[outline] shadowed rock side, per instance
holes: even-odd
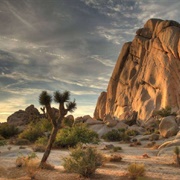
[[[169,105],[174,112],[180,109],[180,24],[174,21],[155,19],[150,19],[145,24],[143,28],[137,30],[135,38],[132,42],[125,43],[120,54],[111,77],[107,89],[107,95],[104,91],[100,96],[97,103],[94,115],[96,119],[103,119],[104,114],[109,114],[121,119],[125,113],[129,113],[134,111],[138,112],[137,118],[141,120],[148,119],[152,114],[154,110],[158,110]]]

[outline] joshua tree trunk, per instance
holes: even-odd
[[[53,127],[52,132],[48,141],[48,143],[45,151],[40,163],[39,167],[42,168],[43,168],[43,166],[49,156],[49,155],[51,151],[52,146],[56,138],[56,137],[59,127]]]

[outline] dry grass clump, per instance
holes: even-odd
[[[33,151],[36,152],[45,152],[46,147],[43,145],[36,144],[32,146]]]
[[[108,158],[110,162],[121,162],[122,160],[122,156],[117,154],[111,154]]]
[[[22,155],[17,158],[16,161],[16,167],[23,167],[25,170],[28,176],[32,178],[30,179],[35,179],[35,175],[38,170],[39,163],[39,159],[37,157],[35,153],[32,153],[27,156]]]
[[[174,149],[174,155],[175,153],[174,157],[174,161],[177,166],[180,166],[180,158],[179,153],[180,155],[180,150],[178,146],[177,145]]]
[[[144,164],[131,163],[128,167],[128,173],[132,179],[137,179],[139,177],[144,176],[145,172],[145,168]]]

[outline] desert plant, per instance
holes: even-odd
[[[0,140],[0,146],[2,146],[6,145],[7,141],[6,143],[6,140]]]
[[[7,124],[9,123],[1,123],[0,126],[0,135],[5,138],[9,138],[18,134],[19,132],[18,130],[15,126],[11,125]]]
[[[131,131],[123,129],[117,129],[119,130],[114,129],[110,131],[102,136],[102,138],[106,140],[107,141],[122,141],[120,140],[126,141],[124,142],[130,141],[131,137],[130,139],[130,134],[131,136],[133,132],[134,135],[135,131]]]
[[[51,123],[53,127],[47,144],[46,149],[40,163],[39,167],[43,168],[43,165],[47,160],[51,151],[53,144],[55,141],[58,131],[62,125],[62,122],[64,118],[67,114],[69,112],[73,112],[76,108],[76,104],[75,99],[73,102],[69,101],[70,97],[70,95],[69,91],[65,91],[62,93],[61,93],[58,91],[57,90],[54,94],[54,101],[59,104],[59,110],[58,108],[59,114],[57,118],[57,116],[54,112],[53,114],[53,109],[51,106],[52,98],[53,97],[46,92],[47,91],[42,91],[42,92],[39,97],[39,103],[44,106],[44,110],[46,109],[48,119]]]
[[[121,150],[123,149],[119,146],[115,146],[115,148],[114,146],[112,150],[114,151],[112,152],[116,152]]]
[[[92,130],[91,130],[84,124],[79,124],[72,127],[68,127],[60,130],[57,135],[55,143],[56,148],[57,147],[62,147],[66,148],[68,147],[72,147],[76,145],[81,142],[82,143],[95,143],[99,141],[98,134]]]
[[[113,130],[108,132],[102,136],[102,138],[108,141],[118,141],[122,140],[122,139],[121,135],[118,130],[113,129]]]
[[[39,137],[35,142],[36,145],[42,145],[46,146],[48,141],[48,138],[45,136],[41,136],[43,137]]]
[[[32,146],[33,151],[36,152],[45,152],[46,146],[37,144],[36,144]]]
[[[111,154],[109,158],[108,158],[110,162],[121,162],[122,160],[122,156],[117,154]]]
[[[74,123],[74,120],[68,117],[65,117],[62,122],[62,124],[63,126],[72,127]]]
[[[171,107],[167,106],[166,107],[154,112],[153,115],[154,116],[158,116],[163,117],[172,116],[170,115],[175,116],[176,116],[176,113],[175,112],[171,112]]]
[[[139,177],[144,175],[145,173],[145,168],[144,164],[131,163],[128,167],[128,171],[131,178],[136,179]]]
[[[79,144],[80,145],[77,145],[75,149],[70,149],[71,152],[69,157],[67,157],[63,159],[64,163],[63,165],[66,171],[71,172],[77,173],[85,177],[89,177],[93,174],[94,174],[96,169],[103,164],[103,157],[96,149],[91,147],[83,148],[83,146]]]
[[[21,133],[19,134],[19,138],[24,139],[26,139],[30,141],[30,142],[34,142],[40,137],[44,134],[43,133],[40,129],[35,127],[29,126],[28,128]]]
[[[17,145],[29,145],[30,143],[30,141],[26,139],[23,139],[20,138],[16,139],[16,140],[12,142],[12,144]]]
[[[174,155],[175,153],[174,159],[175,163],[179,166],[180,166],[180,158],[179,153],[180,155],[180,150],[178,146],[177,145],[174,149]]]

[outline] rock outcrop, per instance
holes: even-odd
[[[155,19],[150,19],[145,24],[143,28],[137,30],[136,35],[133,41],[125,43],[120,54],[111,77],[108,85],[107,92],[103,92],[100,96],[97,103],[94,115],[95,119],[103,119],[105,113],[118,118],[124,113],[133,111],[138,112],[137,119],[141,120],[145,120],[152,116],[153,111],[158,110],[169,105],[174,112],[180,109],[180,37],[180,24],[174,21]]]
[[[7,118],[7,123],[15,126],[22,126],[27,124],[32,120],[41,116],[39,112],[34,106],[35,105],[32,105],[28,106],[25,110],[21,110],[17,111],[11,115]]]

